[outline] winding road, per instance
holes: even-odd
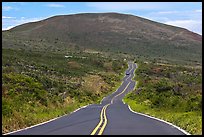
[[[127,104],[124,104],[122,100],[126,93],[133,90],[136,84],[137,83],[131,79],[134,77],[134,72],[138,66],[135,63],[129,62],[128,65],[129,66],[125,73],[129,72],[130,74],[125,76],[120,87],[114,92],[110,95],[106,97],[102,100],[100,104],[94,104],[83,107],[68,115],[63,116],[47,122],[24,129],[17,131],[9,133],[11,135],[186,135],[183,131],[165,122],[142,115],[134,112],[130,110]]]

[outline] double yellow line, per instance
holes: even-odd
[[[114,98],[120,95],[126,90],[130,83],[131,82],[129,82],[123,91],[112,98],[111,103],[108,104],[103,107],[101,111],[100,117],[100,121],[96,127],[92,132],[91,135],[95,135],[98,130],[98,134],[96,135],[102,135],[103,132],[107,124],[106,110],[109,105],[113,103]],[[99,129],[100,127],[100,131]]]
[[[129,86],[131,82],[129,82],[123,91],[112,98],[111,103],[112,105],[114,98],[115,98],[120,95],[124,93],[128,86]]]
[[[91,135],[93,135],[99,130],[98,135],[102,135],[103,132],[107,123],[107,121],[106,112],[105,112],[107,107],[111,104],[110,103],[106,105],[102,108],[100,116],[100,121],[96,127],[92,132]],[[103,124],[101,127],[102,122]],[[103,121],[104,118],[104,123]],[[100,130],[98,129],[100,128]]]

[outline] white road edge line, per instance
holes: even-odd
[[[133,62],[134,65],[135,63],[136,67],[133,73],[133,77],[131,80],[131,82],[135,82],[135,85],[133,89],[134,91],[136,89],[137,85],[138,82],[133,80],[132,79],[135,77],[135,72],[137,68],[138,68],[136,63]],[[125,104],[124,100],[122,99],[123,104]],[[133,66],[133,65],[132,64],[132,66]],[[128,93],[129,93],[129,92],[128,91]],[[127,93],[126,92],[126,94],[127,94]]]
[[[115,93],[116,92],[117,92],[120,87],[124,82],[123,80],[120,85],[117,89],[117,90],[114,91],[114,92],[107,96],[103,97],[103,98],[100,103],[101,105],[103,101],[103,100],[108,97]]]
[[[128,106],[129,110],[134,113],[144,116],[150,118],[163,122],[170,125],[179,130],[185,134],[187,135],[191,135],[191,134],[179,127],[171,123],[158,118],[151,116],[141,113],[133,111],[130,107],[128,104]],[[124,100],[123,103],[125,104]]]
[[[129,70],[129,74],[134,67],[134,62],[131,66],[133,67]],[[123,81],[127,81],[128,78],[132,76],[130,75]],[[134,73],[134,72],[133,71],[133,73]]]
[[[25,130],[38,126],[45,124],[60,118],[67,115],[71,115],[71,114],[76,112],[77,111],[90,105],[91,105],[93,104],[89,104],[85,106],[81,106],[83,107],[77,109],[69,114],[61,115],[63,116],[57,117],[55,118],[41,123],[28,127],[14,131],[7,133],[6,133],[2,135],[7,135],[21,131]],[[103,99],[107,97],[105,97],[101,100],[100,104],[102,104]],[[124,81],[120,83],[122,84],[120,85],[122,85]],[[119,88],[115,91],[116,92]],[[129,63],[128,66],[129,68]]]
[[[117,89],[117,90],[114,91],[114,92],[107,96],[103,97],[103,98],[100,103],[101,105],[103,101],[103,100],[108,97],[115,93],[116,92],[117,92],[120,87],[124,82],[126,80],[121,80],[121,84],[120,85]],[[124,78],[126,76],[124,73]],[[128,67],[129,69],[129,65],[128,63]],[[125,72],[126,74],[126,71]]]
[[[7,135],[21,131],[29,129],[35,127],[45,124],[60,118],[66,116],[66,115],[70,115],[78,111],[83,108],[84,108],[90,105],[91,104],[87,104],[89,105],[83,106],[68,114],[63,115],[55,118],[41,123],[28,127],[14,131],[7,133],[6,133],[2,135]]]
[[[176,128],[182,132],[187,135],[191,135],[191,134],[179,127],[175,125],[174,125],[171,123],[158,118],[156,118],[152,116],[151,116],[141,113],[133,111],[129,105],[127,104],[129,109],[131,112],[144,116],[157,120],[163,122],[172,126],[175,128]],[[135,91],[136,87],[136,86],[138,82],[136,81],[135,87],[133,88]],[[123,104],[126,104],[124,101],[124,99],[122,99]],[[133,79],[135,76],[135,70],[137,69],[135,69],[133,75],[134,73]],[[138,68],[137,64],[135,63],[136,64],[136,68]],[[132,79],[131,80],[132,82]]]

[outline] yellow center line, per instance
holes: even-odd
[[[110,103],[106,105],[102,108],[100,116],[100,121],[96,127],[92,132],[91,135],[97,134],[96,133],[100,127],[103,122],[103,118],[104,119],[104,123],[101,128],[98,134],[98,135],[102,135],[103,132],[107,124],[106,109],[110,104]],[[124,94],[124,92],[130,84],[132,82],[129,82],[123,91],[112,98],[111,103],[112,104],[115,97],[116,97],[122,94],[123,92]]]
[[[130,74],[125,80],[125,81],[130,77],[132,76]]]
[[[111,99],[111,103],[107,104],[104,106],[103,107],[100,114],[100,121],[96,127],[92,132],[91,135],[97,134],[96,133],[99,129],[102,123],[103,123],[103,124],[99,132],[98,131],[98,135],[102,135],[103,132],[107,124],[106,110],[109,105],[113,103],[114,98],[120,95],[125,92],[126,88],[127,89],[131,82],[129,82],[123,91],[115,96]],[[133,68],[132,66],[132,68],[131,71]]]
[[[102,123],[103,121],[103,113],[105,106],[104,106],[101,111],[100,117],[100,121],[98,125],[96,127],[92,132],[91,135],[94,135]]]
[[[130,71],[128,72],[132,72],[131,71],[134,67],[132,63],[132,67]],[[131,76],[130,74],[126,79],[125,81]]]
[[[130,82],[129,82],[123,91],[112,98],[111,103],[112,104],[115,97],[116,97],[122,94],[123,92],[124,94],[124,92],[127,88],[129,86]]]
[[[102,135],[103,132],[107,124],[107,120],[106,113],[105,114],[106,109],[110,104],[110,103],[106,105],[104,111],[104,123],[99,132],[98,135]]]

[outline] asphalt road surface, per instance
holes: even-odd
[[[167,123],[138,114],[131,111],[126,104],[124,104],[122,100],[125,94],[134,89],[136,82],[131,80],[134,76],[134,72],[137,67],[136,63],[129,62],[128,64],[129,66],[125,73],[129,73],[130,74],[125,76],[121,85],[116,91],[102,100],[100,104],[95,104],[89,105],[78,110],[68,115],[63,116],[54,120],[35,126],[15,132],[10,133],[10,135],[185,135],[185,133],[171,125],[167,124]]]

